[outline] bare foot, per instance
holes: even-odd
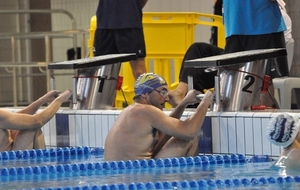
[[[274,102],[272,100],[269,93],[264,93],[260,95],[260,100],[261,104],[266,106],[267,107],[273,107]]]
[[[186,94],[188,90],[188,86],[187,83],[181,82],[180,81],[176,89],[169,92],[169,99],[168,103],[174,108],[182,101]]]
[[[273,100],[272,97],[274,97],[274,87],[272,84],[269,87],[269,92],[262,93],[260,96],[260,100],[261,104],[266,106],[269,107],[273,107],[274,103],[275,104],[277,103],[273,102]]]
[[[174,108],[182,101],[186,94],[184,94],[180,92],[177,90],[172,90],[174,91],[170,91],[169,94],[169,98],[168,103]]]

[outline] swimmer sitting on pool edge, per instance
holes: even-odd
[[[278,146],[282,146],[284,148],[278,160],[275,164],[275,165],[280,166],[290,167],[295,165],[300,166],[300,137],[299,132],[300,134],[300,122],[298,117],[292,114],[288,113],[284,113],[277,116],[271,119],[269,125],[267,129],[267,137],[270,141],[272,143]]]
[[[162,111],[165,102],[169,100],[168,93],[168,87],[166,81],[159,75],[152,73],[144,73],[135,81],[135,92],[134,103],[124,109],[115,121],[108,134],[105,141],[105,147],[104,156],[105,160],[121,160],[144,159],[170,157],[193,156],[198,155],[198,140],[197,135],[201,128],[205,118],[208,108],[212,102],[214,95],[212,91],[208,90],[205,94],[203,98],[192,116],[183,121],[179,119],[186,107],[190,104],[198,103],[200,101],[195,96],[201,92],[195,90],[191,90],[177,107],[173,109],[172,113],[168,116]]]

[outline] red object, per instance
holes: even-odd
[[[118,76],[117,84],[116,89],[116,90],[120,90],[123,82],[123,77],[122,76]]]
[[[266,106],[262,105],[253,105],[252,107],[251,105],[251,110],[265,110],[266,108]]]
[[[263,81],[262,90],[261,88],[261,93],[265,93],[268,92],[268,89],[271,83],[271,79],[269,75],[265,75]]]

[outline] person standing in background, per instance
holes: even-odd
[[[277,0],[245,0],[241,1],[237,0],[223,0],[225,30],[226,34],[226,40],[225,53],[230,53],[234,52],[259,49],[282,48],[286,48],[286,44],[284,34],[284,32],[287,28]],[[289,72],[287,56],[283,56],[272,59],[269,59],[266,68],[266,75],[270,75],[271,79],[281,77],[289,76]],[[260,95],[260,102],[268,107],[273,107],[274,103],[271,97],[274,93],[274,88],[271,81],[269,88],[269,93],[264,93]]]
[[[213,77],[217,72],[204,73],[204,69],[198,69],[190,70],[184,67],[184,62],[187,60],[217,55],[224,53],[230,53],[249,50],[276,48],[286,48],[285,44],[291,39],[291,22],[289,17],[283,9],[285,4],[282,0],[275,1],[265,0],[223,0],[225,28],[226,30],[226,45],[224,51],[216,46],[204,43],[195,43],[190,46],[184,58],[180,73],[179,84],[177,88],[169,93],[170,97],[169,102],[174,108],[179,103],[188,91],[187,78],[188,75],[192,75],[194,79],[194,86],[196,90],[203,91],[203,88],[212,87],[214,83]],[[289,74],[288,65],[286,56],[282,57],[279,57],[269,62],[266,70],[266,74],[271,76],[271,78],[288,76]],[[268,93],[266,93],[261,96],[262,103],[268,106],[274,106]],[[273,86],[271,85],[269,89],[273,94]]]
[[[225,53],[230,53],[242,51],[259,49],[282,48],[286,48],[284,34],[286,27],[284,20],[276,0],[223,0],[225,32],[226,34],[226,40]],[[278,57],[274,63],[269,63],[267,67],[266,74],[271,76],[271,78],[278,77],[288,76],[289,72],[288,68],[287,57]]]
[[[211,26],[211,33],[210,44],[213,45],[217,46],[218,45],[218,41],[217,34],[218,36],[218,31],[217,27],[213,26],[212,28]],[[222,16],[222,10],[223,4],[223,0],[215,0],[214,9],[214,14],[217,15]]]
[[[292,22],[290,17],[287,13],[287,11],[285,7],[286,3],[282,0],[277,0],[277,2],[278,4],[282,15],[287,28],[284,32],[285,43],[287,44],[292,38]]]
[[[130,63],[134,78],[137,79],[142,73],[146,73],[146,68],[145,64],[146,50],[143,30],[142,19],[142,9],[146,4],[148,0],[99,0],[98,8],[96,12],[97,22],[97,28],[95,34],[94,44],[95,50],[95,56],[111,54],[124,53],[136,53],[137,59],[138,60],[130,61]]]

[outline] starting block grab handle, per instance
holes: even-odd
[[[77,79],[78,78],[74,77],[72,79],[72,94],[73,92],[72,97],[72,102],[73,104],[77,104]]]

